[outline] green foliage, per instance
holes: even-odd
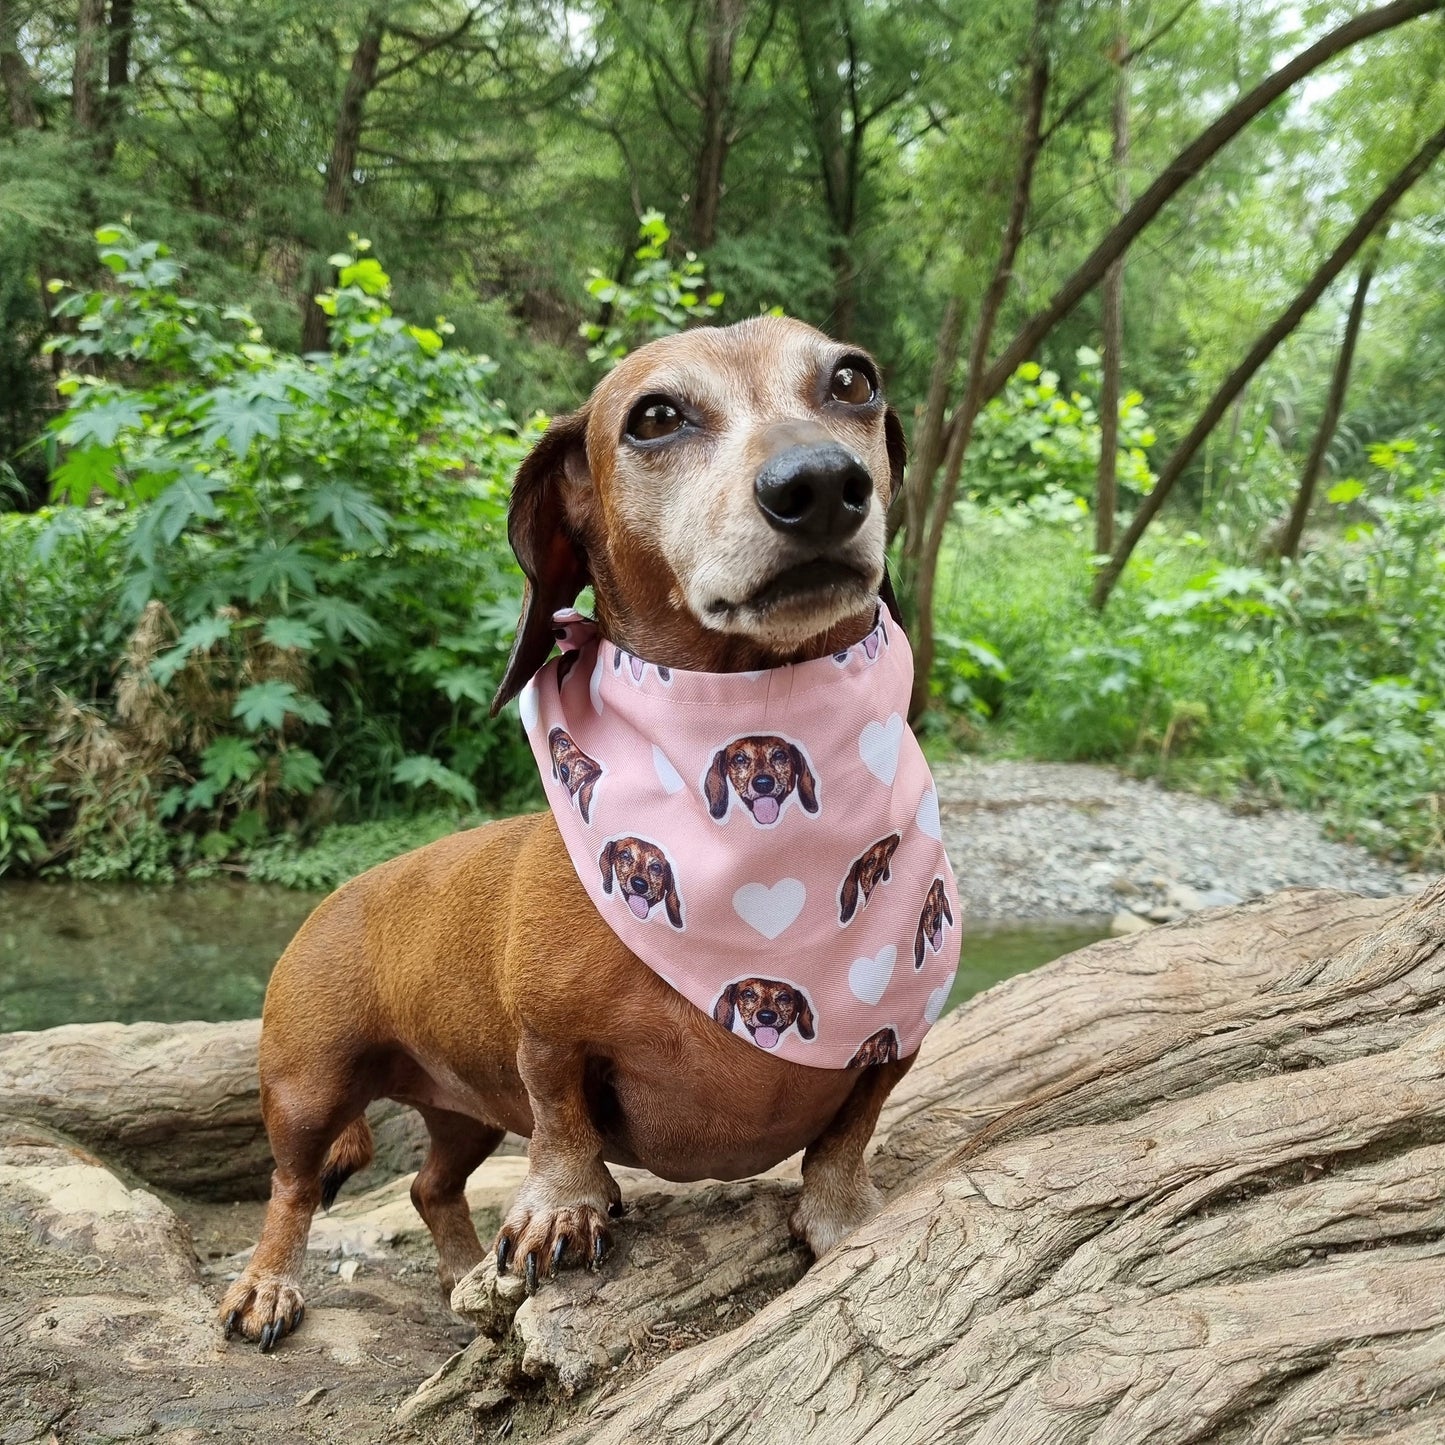
[[[532,787],[532,764],[514,723],[487,717],[516,617],[518,584],[505,541],[506,485],[535,428],[518,428],[486,393],[491,364],[444,346],[447,325],[412,326],[391,312],[388,277],[363,242],[335,258],[339,283],[319,299],[331,323],[333,352],[304,359],[272,349],[250,313],[181,295],[181,268],[163,246],[111,225],[96,233],[100,258],[113,277],[104,291],[64,291],[56,309],[69,326],[50,346],[72,366],[59,385],[67,407],[49,426],[56,447],[52,513],[11,525],[8,557],[20,586],[60,598],[77,557],[85,558],[101,626],[96,633],[22,611],[0,625],[0,644],[31,660],[25,693],[7,696],[0,747],[26,804],[0,844],[0,859],[33,865],[43,851],[66,857],[72,873],[97,876],[226,858],[280,827],[305,829],[331,816],[406,808],[429,791],[468,803],[511,797]]]
[[[1095,400],[1079,388],[1063,392],[1058,373],[1031,361],[1019,367],[1002,394],[987,405],[978,419],[968,470],[969,487],[973,496],[1002,502],[1027,501],[1059,488],[1081,499],[1093,496],[1100,454],[1100,428]],[[1147,451],[1157,440],[1138,391],[1130,391],[1120,398],[1117,482],[1124,493],[1145,494],[1152,488],[1154,477],[1148,466]],[[1081,347],[1076,358],[1081,368],[1080,387],[1097,385],[1098,353]]]
[[[986,639],[1008,669],[989,707],[993,740],[1045,757],[1111,760],[1184,784],[1228,792],[1248,789],[1319,813],[1338,834],[1423,866],[1445,863],[1445,470],[1431,450],[1408,441],[1371,447],[1371,471],[1334,487],[1330,506],[1348,517],[1325,545],[1277,573],[1227,562],[1200,533],[1159,534],[1102,619],[1084,604],[1089,566],[1086,540],[1072,520],[1043,520],[1023,507],[969,507],[947,570],[955,585],[947,604],[948,628]],[[935,691],[945,694],[953,662],[945,654],[935,673]]]
[[[626,282],[609,278],[595,268],[588,271],[587,291],[603,308],[604,321],[583,323],[579,333],[589,341],[588,359],[611,368],[630,350],[652,339],[677,332],[689,324],[711,318],[724,301],[722,291],[708,291],[704,263],[690,250],[679,267],[666,254],[671,232],[661,212],[649,211],[643,216],[639,232],[640,244],[632,255],[637,264]]]

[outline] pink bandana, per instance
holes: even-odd
[[[654,666],[600,638],[594,624],[569,610],[553,619],[563,653],[548,662],[520,694],[521,715],[564,843],[589,897],[624,944],[670,985],[732,1033],[784,1059],[824,1068],[856,1068],[913,1054],[948,999],[960,952],[958,892],[942,845],[937,795],[926,761],[905,719],[914,669],[907,640],[885,613],[863,641],[837,655],[759,672],[719,675]]]

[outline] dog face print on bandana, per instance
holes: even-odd
[[[944,1007],[958,966],[961,917],[956,887],[943,847],[936,789],[921,751],[905,720],[914,670],[907,639],[884,612],[866,638],[847,650],[815,660],[754,673],[706,674],[661,667],[618,649],[571,610],[553,619],[563,653],[545,665],[520,694],[521,714],[556,821],[579,879],[604,920],[635,955],[735,1038],[780,1058],[824,1068],[861,1069],[911,1055]]]

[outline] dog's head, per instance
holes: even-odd
[[[848,923],[861,903],[866,904],[874,889],[890,877],[891,861],[901,841],[901,834],[893,833],[874,843],[853,862],[840,890],[840,922]]]
[[[641,838],[630,836],[608,841],[599,857],[604,893],[611,894],[615,880],[620,895],[635,916],[645,920],[657,903],[665,903],[667,917],[673,928],[683,928],[682,906],[671,864],[659,846]]]
[[[710,671],[748,670],[831,653],[868,633],[884,581],[885,512],[902,481],[905,452],[901,425],[883,399],[878,368],[869,356],[793,319],[762,317],[724,328],[697,328],[650,343],[622,360],[578,412],[556,418],[517,472],[509,515],[509,537],[527,581],[520,627],[493,709],[509,701],[544,662],[552,645],[551,616],[591,583],[602,629],[618,645],[664,665]]]
[[[818,813],[817,781],[801,748],[780,736],[755,735],[736,738],[717,751],[702,783],[712,818],[722,821],[730,810],[731,787],[759,825],[776,824],[786,799],[796,791],[800,803],[808,813]]]
[[[935,954],[942,949],[945,922],[951,925],[954,921],[943,880],[935,877],[928,891],[920,916],[915,941],[915,967],[922,968],[925,943]]]
[[[883,1027],[865,1039],[846,1066],[850,1070],[889,1063],[898,1060],[900,1047],[896,1031],[891,1027]]]
[[[755,1043],[766,1049],[774,1048],[788,1028],[795,1026],[802,1039],[811,1040],[815,1037],[815,1019],[811,1005],[803,991],[785,981],[753,977],[743,979],[726,987],[715,1002],[713,1012],[715,1020],[730,1032],[739,1016]]]
[[[560,727],[554,727],[549,734],[548,741],[555,776],[574,794],[586,783],[600,777],[601,769],[597,762],[578,747],[568,733]]]

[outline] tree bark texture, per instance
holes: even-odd
[[[995,990],[942,1026],[944,1047],[913,1071],[885,1119],[877,1174],[890,1191],[885,1209],[742,1327],[671,1356],[630,1389],[600,1400],[562,1442],[765,1442],[896,1445],[930,1442],[1155,1442],[1439,1440],[1445,1425],[1445,880],[1405,906],[1299,893],[1093,948]]]
[[[108,45],[106,35],[106,0],[77,0],[77,33],[72,82],[72,117],[78,130],[84,133],[95,133],[100,130],[103,118],[104,98],[102,88]]]
[[[376,84],[385,30],[384,16],[379,10],[367,13],[353,54],[336,119],[323,194],[323,208],[327,216],[339,222],[350,209],[356,165],[364,126],[367,101]],[[313,273],[308,278],[308,294],[303,301],[302,352],[325,350],[328,339],[328,318],[316,305],[311,290],[318,277]]]
[[[922,535],[926,523],[929,486],[941,463],[949,392],[966,322],[966,307],[955,292],[946,301],[937,339],[929,386],[922,414],[917,421],[902,496],[894,515],[892,533],[901,526],[905,533],[905,564],[904,591],[911,601],[914,592],[908,554]]]
[[[1198,450],[1233,401],[1286,337],[1294,331],[1322,294],[1359,251],[1411,186],[1432,167],[1445,148],[1445,127],[1441,128],[1416,153],[1414,157],[1390,180],[1293,301],[1258,339],[1244,360],[1222,382],[1187,435],[1180,442],[1161,471],[1152,491],[1143,500],[1110,560],[1097,574],[1091,599],[1096,609],[1103,609],[1136,545]]]
[[[40,122],[35,104],[33,78],[25,61],[18,49],[18,23],[11,0],[0,0],[0,86],[4,89],[11,125],[18,130],[36,128]]]
[[[1106,271],[1102,289],[1102,377],[1100,407],[1100,450],[1095,499],[1095,554],[1106,555],[1113,551],[1117,502],[1117,467],[1124,336],[1124,297],[1125,257],[1122,253]],[[1113,105],[1112,159],[1115,175],[1115,203],[1121,216],[1129,206],[1128,162],[1130,141],[1129,87],[1126,59],[1128,53],[1123,4],[1120,0],[1117,71]]]
[[[1278,546],[1279,557],[1293,559],[1297,556],[1326,453],[1335,435],[1348,387],[1355,349],[1362,324],[1366,301],[1378,260],[1378,246],[1361,266],[1324,409],[1302,470],[1298,490]]]
[[[701,103],[701,136],[691,206],[691,239],[696,250],[706,250],[714,244],[722,197],[727,157],[731,144],[735,51],[747,12],[746,0],[710,0],[706,16],[706,36]]]

